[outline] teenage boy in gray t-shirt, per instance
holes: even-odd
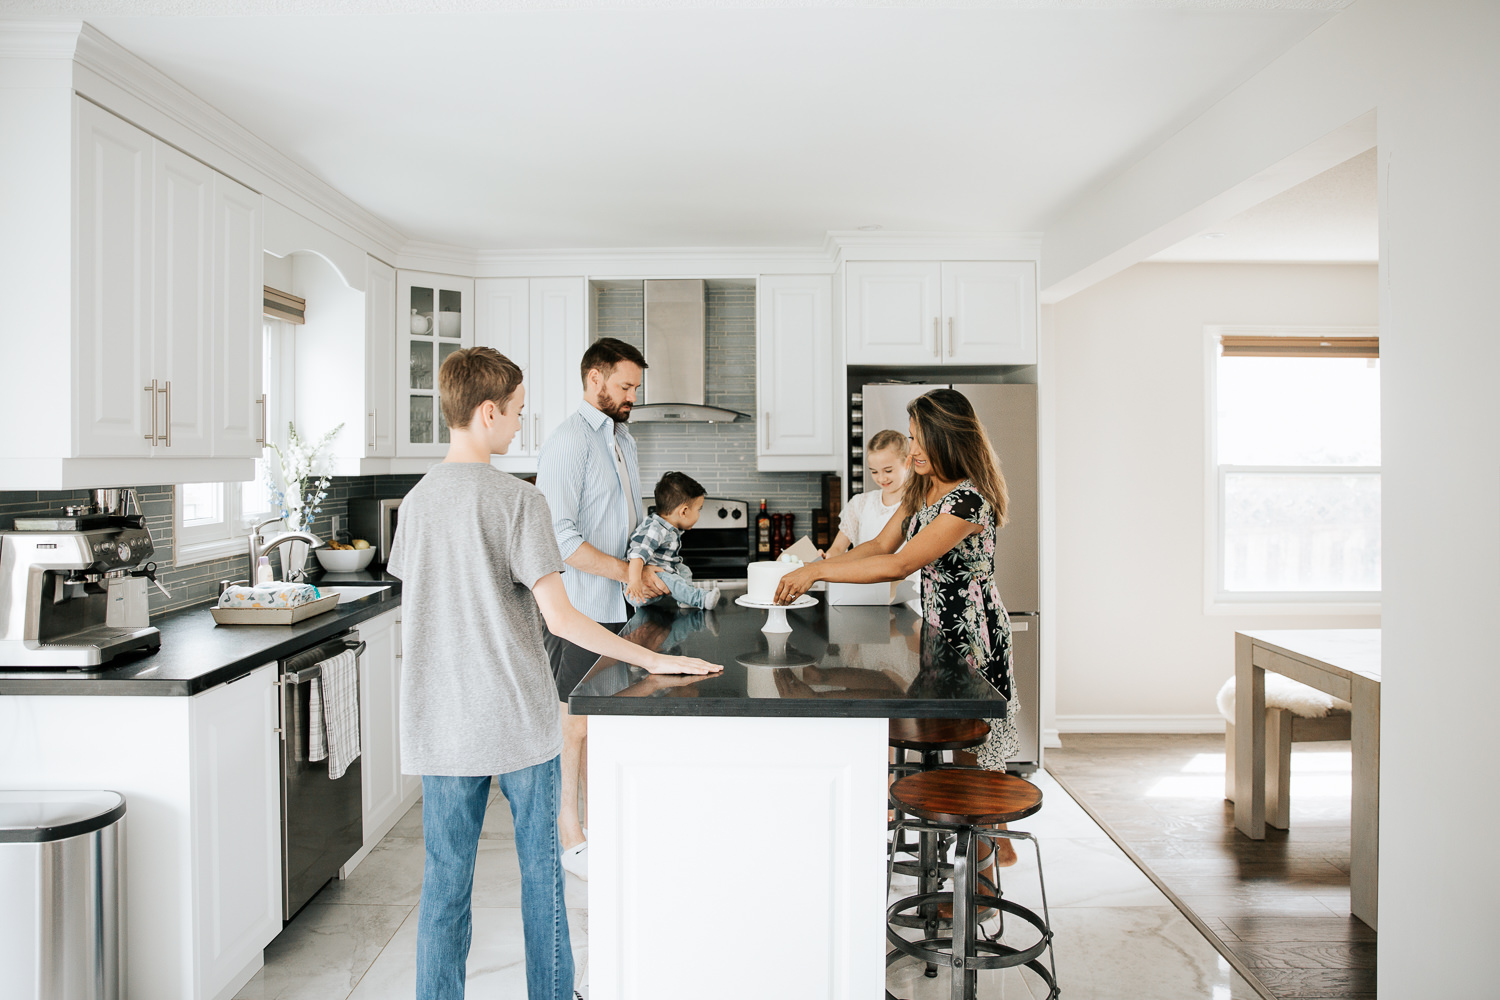
[[[423,827],[426,856],[418,923],[417,1000],[459,1000],[464,992],[474,866],[492,776],[496,776],[512,811],[522,879],[522,910],[529,1000],[572,1000],[574,971],[564,900],[564,877],[558,831],[561,735],[554,683],[541,626],[573,643],[654,672],[700,674],[721,669],[702,660],[665,656],[618,637],[572,608],[559,576],[563,569],[546,500],[536,488],[490,466],[490,455],[505,453],[520,426],[525,395],[520,368],[491,347],[457,350],[444,361],[439,374],[440,400],[452,439],[445,462],[433,467],[404,499],[388,568],[403,584],[401,726],[402,772],[423,776]]]

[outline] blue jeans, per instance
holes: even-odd
[[[423,776],[423,825],[426,854],[418,921],[416,1000],[460,1000],[464,996],[466,965],[472,935],[471,902],[476,853],[490,788],[490,777]],[[574,969],[564,897],[564,879],[557,825],[560,779],[560,757],[498,777],[500,789],[511,806],[522,879],[522,904],[528,1000],[573,1000]]]
[[[679,602],[702,610],[706,597],[706,592],[694,586],[691,582],[691,570],[684,564],[677,573],[658,568],[657,575],[659,580],[668,587],[669,593],[646,601],[645,604],[662,603],[670,601]]]

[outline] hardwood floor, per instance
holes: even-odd
[[[1375,931],[1349,914],[1349,743],[1302,744],[1294,748],[1290,830],[1268,829],[1265,841],[1251,841],[1234,830],[1233,805],[1223,799],[1223,737],[1214,735],[1065,735],[1062,749],[1047,750],[1046,766],[1158,881],[1192,911],[1275,1000],[1359,999],[1376,997]]]

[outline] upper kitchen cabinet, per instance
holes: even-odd
[[[847,363],[870,365],[984,365],[1036,363],[1036,312],[1035,263],[1026,261],[913,262],[855,261],[846,264]]]
[[[32,461],[8,463],[0,488],[67,488],[94,484],[102,477],[113,483],[153,483],[252,477],[253,465],[219,459],[250,459],[260,455],[262,433],[260,304],[261,286],[260,196],[88,101],[73,99],[71,245],[40,239],[39,248],[68,246],[71,258],[71,337],[65,365],[42,371],[7,395],[11,426],[20,427],[64,398],[72,425],[42,446],[13,452]]]
[[[367,458],[390,458],[396,454],[396,381],[395,377],[396,285],[396,269],[370,256],[367,260],[366,285],[365,445],[364,453]]]
[[[759,471],[814,471],[839,469],[841,458],[837,428],[831,278],[817,275],[769,275],[760,277],[757,287],[757,464]]]
[[[268,440],[266,401],[263,384],[263,303],[264,299],[261,196],[224,176],[215,178],[214,334],[215,338],[217,412],[214,443],[215,454],[222,457],[259,458]]]
[[[476,280],[476,345],[493,347],[522,367],[526,392],[522,427],[505,455],[492,458],[496,467],[512,472],[534,473],[540,447],[548,437],[581,403],[582,391],[578,368],[587,345],[586,284],[582,277],[553,278],[488,278]]]
[[[417,458],[444,457],[450,439],[447,425],[442,415],[437,375],[443,361],[455,351],[474,345],[474,280],[465,278],[398,270],[396,280],[396,323],[397,423],[396,456]]]

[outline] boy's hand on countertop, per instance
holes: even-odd
[[[672,674],[704,674],[721,672],[724,667],[693,657],[671,656],[662,655],[647,670],[653,673]]]

